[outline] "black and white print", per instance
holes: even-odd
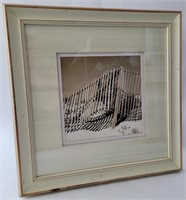
[[[139,135],[142,133],[142,108],[141,85],[141,81],[140,66],[136,67],[131,67],[124,62],[112,62],[112,66],[107,67],[99,73],[99,77],[92,79],[84,86],[74,91],[64,92],[63,99],[63,109],[64,119],[65,139],[70,142],[80,142],[82,143],[88,141],[101,140]],[[99,62],[95,62],[95,71],[98,64],[101,66]],[[66,85],[62,88],[68,90],[68,86]]]

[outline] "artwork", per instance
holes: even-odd
[[[142,106],[141,83],[141,68],[140,55],[127,55],[123,54],[119,55],[107,54],[104,55],[100,54],[75,55],[65,54],[61,56],[60,63],[62,91],[62,105],[61,105],[63,117],[62,121],[63,127],[63,145],[105,140],[126,138],[144,135],[143,129]]]
[[[182,52],[182,15],[181,11],[143,10],[134,10],[87,8],[18,5],[4,4],[4,8],[9,60],[13,118],[16,149],[19,190],[20,196],[28,196],[50,192],[59,191],[110,182],[179,171],[182,169],[182,139],[181,135],[182,127]]]

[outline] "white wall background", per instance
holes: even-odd
[[[182,172],[170,174],[125,181],[102,185],[89,187],[61,192],[47,194],[29,198],[28,199],[61,199],[65,200],[78,199],[84,200],[95,199],[113,199],[148,200],[152,199],[155,200],[166,199],[177,200],[186,199],[186,122],[186,55],[186,0],[85,0],[10,0],[0,0],[1,6],[2,7],[2,3],[23,4],[66,6],[94,7],[103,8],[114,8],[137,9],[151,9],[174,10],[179,10],[183,11],[183,170]],[[0,7],[0,35],[1,40],[0,63],[0,199],[6,200],[9,199],[20,199],[18,196],[17,173],[16,168],[15,149],[12,118],[12,114],[10,90],[8,72],[8,66],[7,53],[3,20],[3,13]],[[26,199],[28,198],[21,198]]]

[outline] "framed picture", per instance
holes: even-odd
[[[14,115],[15,134],[17,154],[20,196],[31,195],[114,181],[178,171],[182,168],[181,146],[181,11],[173,11],[130,10],[62,7],[42,7],[19,5],[4,5],[5,12],[10,65],[10,79],[12,87],[12,107]]]
[[[61,99],[61,111],[62,139],[63,145],[101,141],[107,140],[122,139],[132,137],[144,136],[146,130],[143,128],[145,115],[142,118],[142,105],[144,93],[141,90],[141,80],[143,60],[143,53],[73,53],[69,54],[63,53],[58,54],[59,91]]]

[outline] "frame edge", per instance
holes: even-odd
[[[15,148],[16,157],[17,171],[18,189],[20,197],[24,195],[22,183],[22,177],[20,155],[20,147],[18,135],[18,129],[16,109],[15,90],[13,82],[13,76],[12,63],[12,59],[10,47],[10,39],[8,23],[8,10],[9,6],[7,4],[3,4],[3,14],[5,31],[6,43],[7,59],[9,80],[11,99],[11,103],[13,123],[13,129]]]

